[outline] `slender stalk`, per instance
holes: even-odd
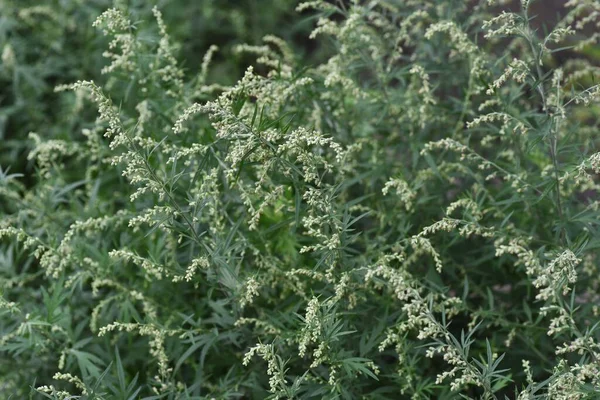
[[[525,37],[528,42],[532,53],[537,75],[534,79],[537,84],[536,88],[541,98],[543,111],[550,120],[549,143],[549,152],[553,167],[553,172],[555,180],[556,209],[560,220],[560,239],[563,245],[565,245],[566,238],[565,224],[560,185],[558,154],[558,123],[556,117],[550,114],[547,103],[547,98],[544,87],[544,75],[541,66],[542,50],[544,46],[540,46],[540,51],[536,50],[535,43],[535,34],[530,28]],[[528,21],[527,9],[524,10],[526,21]]]

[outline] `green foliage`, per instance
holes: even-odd
[[[558,22],[541,21],[535,14],[542,2],[522,1],[509,12],[506,2],[435,0],[422,1],[272,2],[271,17],[255,1],[225,6],[213,1],[166,1],[154,8],[145,2],[53,1],[43,6],[0,0],[2,49],[0,119],[3,136],[0,177],[0,391],[6,398],[93,399],[340,399],[455,398],[594,399],[600,390],[599,278],[597,253],[600,155],[596,141],[600,113],[593,48],[597,46],[600,6],[597,1],[569,0]],[[193,36],[197,29],[219,36],[219,48]]]

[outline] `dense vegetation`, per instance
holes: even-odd
[[[540,17],[544,1],[381,0],[365,1],[203,1],[69,0],[0,0],[0,396],[15,399],[429,399],[600,399],[600,219],[599,84],[600,1],[568,0],[553,18]]]

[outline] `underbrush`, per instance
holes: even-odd
[[[600,390],[598,178],[600,172],[597,46],[600,39],[600,4],[593,0],[568,0],[557,22],[535,17],[543,2],[524,0],[510,8],[507,2],[435,0],[326,2],[318,0],[296,6],[297,24],[314,24],[305,49],[271,34],[221,49],[211,45],[200,57],[177,25],[186,13],[133,5],[121,0],[98,16],[82,2],[66,1],[95,22],[73,28],[87,33],[76,42],[63,30],[51,37],[45,24],[30,29],[42,40],[69,43],[68,65],[85,65],[46,80],[43,65],[32,64],[33,78],[53,84],[53,92],[19,93],[18,111],[6,106],[13,129],[31,134],[15,137],[3,155],[0,177],[0,352],[0,393],[12,398],[89,399],[344,399],[453,398],[596,399]],[[20,87],[14,70],[25,57],[8,41],[2,53],[0,76],[12,87]],[[231,77],[244,60],[254,60],[236,80]],[[284,16],[290,2],[278,1],[273,6]],[[52,98],[46,110],[37,107]]]

